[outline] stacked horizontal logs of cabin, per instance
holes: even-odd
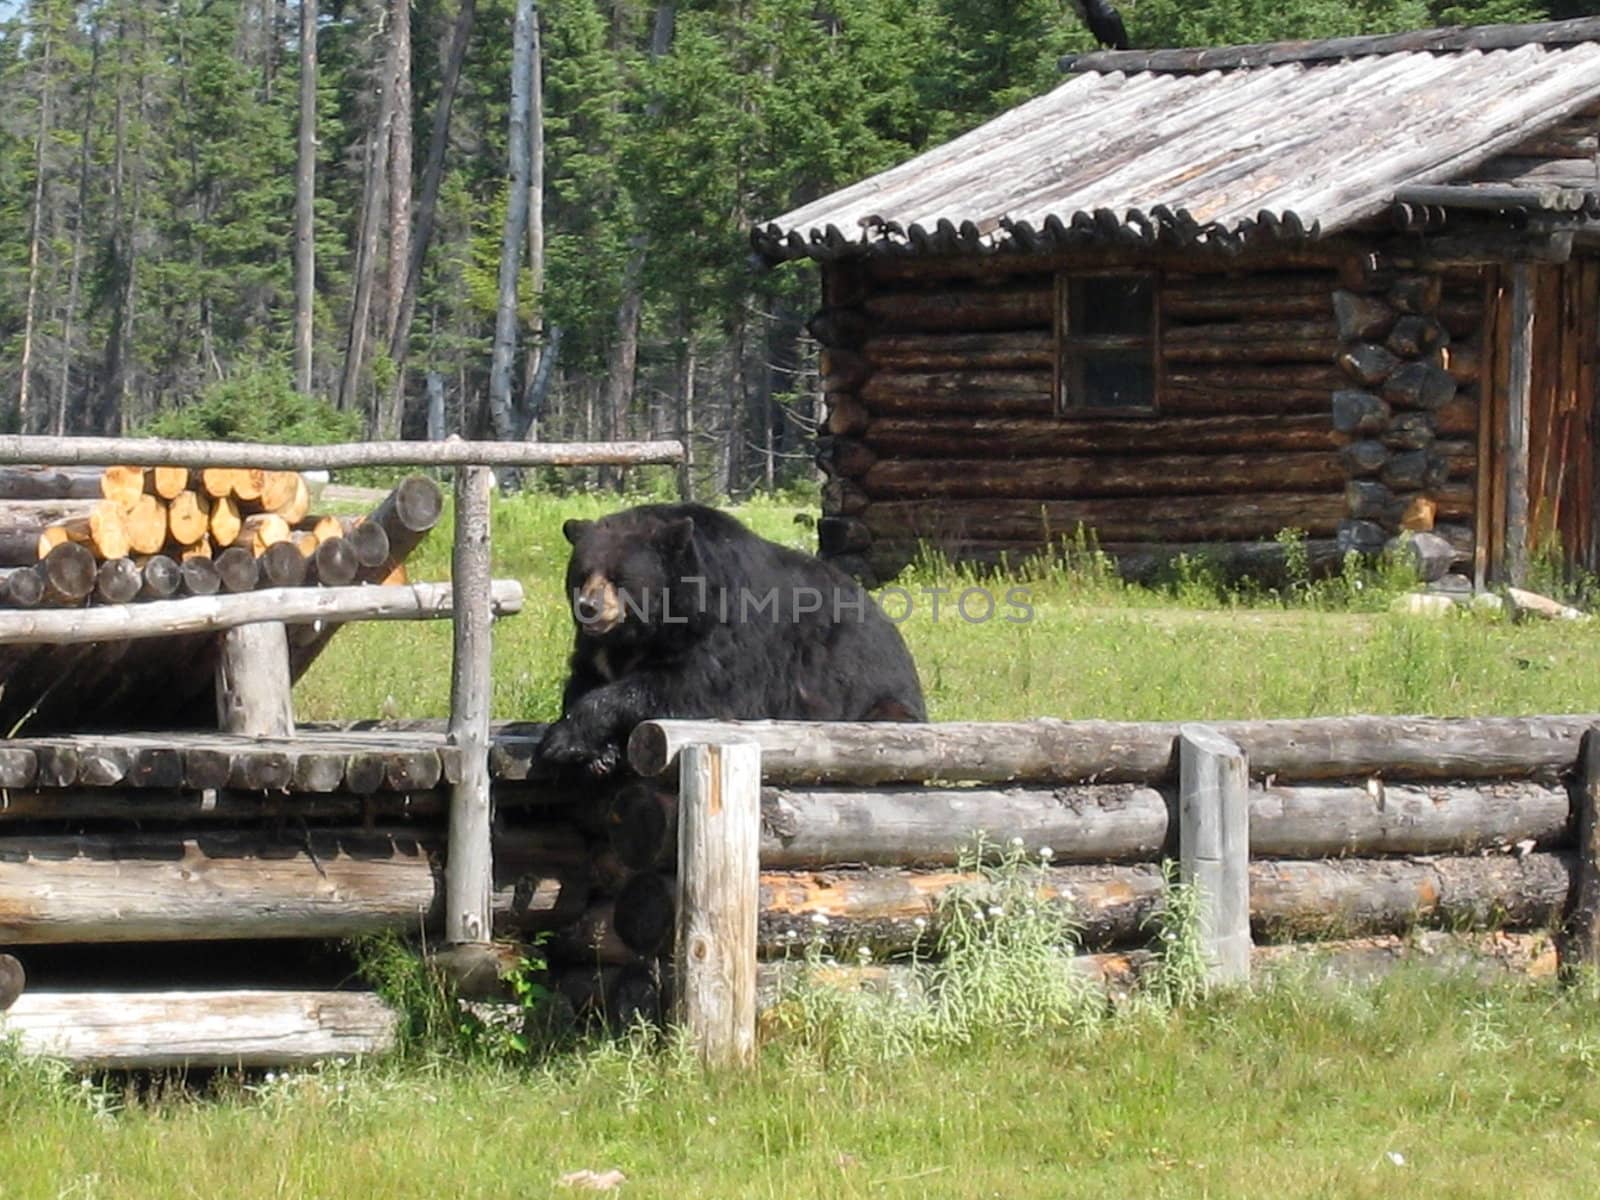
[[[1149,949],[1168,893],[1161,860],[1178,858],[1176,725],[1045,721],[1003,725],[954,725],[894,731],[887,745],[878,731],[834,725],[822,732],[750,729],[763,748],[758,945],[760,958],[775,965],[814,945],[840,964],[853,964],[864,948],[876,964],[935,957],[945,906],[959,894],[988,886],[963,855],[980,834],[996,855],[1015,841],[1038,875],[1039,894],[1069,913],[1094,974],[1120,976]],[[1594,717],[1443,721],[1367,718],[1222,723],[1214,727],[1249,754],[1249,920],[1260,953],[1297,942],[1392,938],[1415,930],[1494,931],[1502,941],[1549,930],[1561,923],[1579,867],[1574,828],[1584,783],[1575,776],[1580,744]],[[611,855],[644,871],[667,872],[675,862],[677,801],[670,772],[616,795],[606,816]],[[672,753],[635,735],[633,757],[637,770],[661,769]]]
[[[1347,517],[1338,528],[1341,548],[1376,554],[1402,533],[1436,533],[1447,542],[1457,564],[1471,564],[1477,539],[1473,525],[1483,296],[1482,274],[1473,268],[1401,273],[1378,255],[1364,255],[1346,264],[1334,302],[1341,347],[1337,361],[1348,379],[1332,398],[1333,428],[1352,439],[1341,454],[1350,478],[1346,489]]]
[[[1208,273],[1190,262],[1159,277],[1159,411],[1155,414],[1056,414],[1055,278],[1050,273],[1010,274],[992,264],[959,277],[909,260],[860,267],[836,262],[826,272],[827,302],[811,326],[824,347],[822,371],[827,413],[819,460],[827,477],[818,540],[822,555],[870,581],[893,577],[925,540],[968,562],[1016,562],[1089,532],[1129,575],[1147,575],[1180,553],[1203,550],[1240,569],[1270,569],[1283,552],[1273,539],[1284,529],[1302,530],[1314,561],[1332,561],[1347,508],[1343,447],[1352,439],[1327,422],[1329,398],[1347,383],[1335,360],[1341,348],[1331,300],[1338,283],[1331,258],[1236,274]]]

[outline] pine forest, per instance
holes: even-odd
[[[461,0],[0,0],[0,432],[137,433],[282,440],[462,436],[558,440],[681,437],[692,451],[677,485],[695,496],[742,495],[811,478],[817,356],[804,324],[817,305],[815,272],[799,265],[767,270],[751,253],[749,226],[904,159],[1052,86],[1060,55],[1096,44],[1064,0]],[[1596,0],[1120,0],[1134,46],[1215,44],[1582,15]]]

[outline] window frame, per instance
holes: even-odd
[[[1112,419],[1120,417],[1135,419],[1155,416],[1161,412],[1164,387],[1162,344],[1163,330],[1160,299],[1164,276],[1157,268],[1100,268],[1057,272],[1054,277],[1054,312],[1053,395],[1055,415],[1058,419]],[[1073,335],[1069,333],[1071,317],[1070,300],[1073,282],[1080,280],[1111,277],[1147,279],[1151,288],[1151,325],[1149,334]],[[1148,350],[1153,381],[1150,404],[1137,406],[1102,406],[1072,402],[1069,392],[1069,356],[1080,362],[1084,351]]]

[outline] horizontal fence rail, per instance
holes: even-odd
[[[629,744],[632,769],[647,777],[663,774],[688,744],[745,741],[762,747],[764,781],[776,784],[873,784],[955,779],[964,783],[1049,782],[1146,783],[1176,778],[1179,723],[1039,720],[1009,723],[878,724],[778,722],[647,721],[636,727]],[[1237,744],[1249,757],[1254,775],[1306,781],[1376,776],[1417,779],[1529,778],[1567,770],[1575,764],[1583,731],[1600,723],[1600,714],[1570,716],[1457,718],[1370,716],[1211,722],[1208,727]]]
[[[397,441],[297,446],[191,440],[93,437],[57,438],[33,435],[0,435],[0,463],[55,466],[102,465],[245,468],[288,470],[335,469],[362,466],[488,466],[507,467],[675,464],[683,458],[683,446],[677,441],[575,443],[486,442],[449,439],[441,442]]]
[[[222,630],[255,623],[306,624],[322,621],[444,619],[454,616],[454,590],[451,584],[417,583],[316,588],[269,588],[247,593],[143,602],[136,605],[109,605],[92,608],[8,611],[0,615],[0,644],[72,644],[157,637]],[[502,580],[491,583],[489,602],[494,616],[520,613],[525,598],[519,581]]]

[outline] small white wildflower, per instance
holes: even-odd
[[[1391,1163],[1397,1167],[1405,1165],[1405,1158],[1401,1153],[1394,1151],[1388,1151],[1387,1157]]]
[[[1004,910],[1002,906],[995,905],[988,908],[988,916],[995,918],[999,918],[1004,916]]]
[[[870,962],[873,956],[870,947],[862,946],[857,949],[857,957],[864,963]]]
[[[1038,856],[1042,861],[1049,862],[1054,856],[1054,852],[1052,848],[1048,846],[1041,846],[1038,852]]]
[[[818,928],[822,928],[828,926],[829,920],[827,916],[821,913],[816,913],[811,916],[811,921],[814,926]]]
[[[913,926],[920,931],[927,927],[927,920],[923,917],[919,916],[913,919]]]
[[[80,1080],[80,1088],[87,1090],[93,1087],[92,1080],[86,1076]]]
[[[276,1072],[268,1071],[265,1076],[265,1082],[269,1084],[273,1083],[277,1080]]]
[[[709,1114],[707,1117],[708,1124],[715,1126],[718,1119],[715,1114]]]
[[[1024,845],[1024,839],[1018,835],[1010,839],[1010,845],[1014,848],[1021,849]]]
[[[784,936],[786,940],[793,941],[797,939],[797,931],[791,928],[791,929],[786,930]]]

